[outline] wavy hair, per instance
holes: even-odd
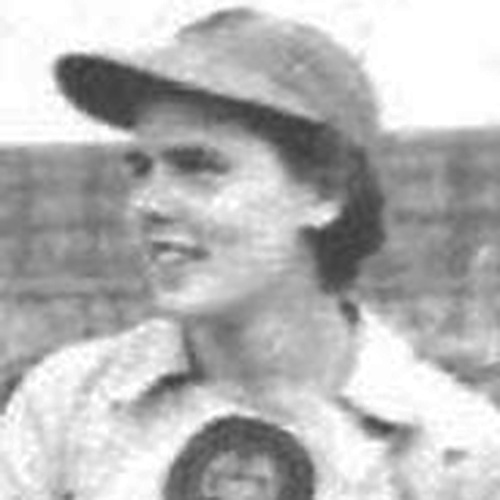
[[[320,230],[308,230],[305,236],[311,244],[316,263],[318,276],[324,289],[328,291],[339,291],[351,287],[359,274],[362,262],[381,248],[386,238],[383,211],[385,200],[369,153],[353,145],[338,132],[326,127],[268,112],[257,111],[243,114],[244,120],[254,132],[269,139],[276,145],[291,173],[297,180],[310,184],[325,198],[336,197],[344,202],[341,217]]]

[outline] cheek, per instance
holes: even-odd
[[[274,192],[260,190],[255,192],[249,189],[244,192],[238,192],[231,196],[226,196],[219,199],[213,204],[208,212],[217,241],[228,248],[238,245],[244,246],[243,250],[249,250],[254,247],[266,248],[289,244],[290,240],[294,240],[299,231],[297,226],[294,208],[285,197]]]

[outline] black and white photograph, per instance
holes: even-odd
[[[495,0],[136,0],[6,0],[0,11],[0,500],[500,500],[500,29],[500,7]]]

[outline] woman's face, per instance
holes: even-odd
[[[130,197],[130,213],[135,235],[140,243],[148,276],[152,284],[157,305],[167,313],[182,316],[222,315],[264,302],[299,278],[315,280],[312,257],[302,235],[303,229],[314,223],[317,213],[325,208],[314,190],[292,177],[274,145],[243,127],[239,122],[217,118],[199,107],[161,102],[140,114],[135,130],[137,149],[128,155],[133,177],[133,185]]]

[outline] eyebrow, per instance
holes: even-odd
[[[160,148],[156,155],[176,163],[180,168],[185,167],[198,167],[200,171],[204,168],[208,170],[216,170],[220,171],[227,170],[228,162],[226,158],[216,149],[205,144],[189,143],[182,143]],[[152,161],[152,156],[138,148],[127,151],[123,156],[124,161],[136,169],[148,169],[151,165]],[[190,165],[189,166],[189,162],[194,162]]]
[[[176,145],[170,148],[166,148],[162,154],[166,153],[169,156],[173,157],[174,159],[178,158],[182,159],[188,157],[208,157],[213,158],[222,159],[222,155],[215,149],[204,145],[192,144],[180,145]]]
[[[173,156],[188,154],[197,154],[204,155],[208,153],[215,156],[222,156],[215,148],[202,144],[187,142],[186,144],[182,143],[169,146],[159,147],[158,150],[161,155],[165,153],[175,155]],[[123,158],[127,160],[133,160],[147,156],[151,156],[142,149],[138,147],[127,149],[123,154]]]
[[[177,163],[180,168],[186,167],[190,170],[203,171],[210,171],[214,173],[219,173],[227,171],[229,166],[228,160],[218,149],[205,145],[200,145],[192,144],[190,145],[183,145],[175,146],[166,152],[167,157]]]

